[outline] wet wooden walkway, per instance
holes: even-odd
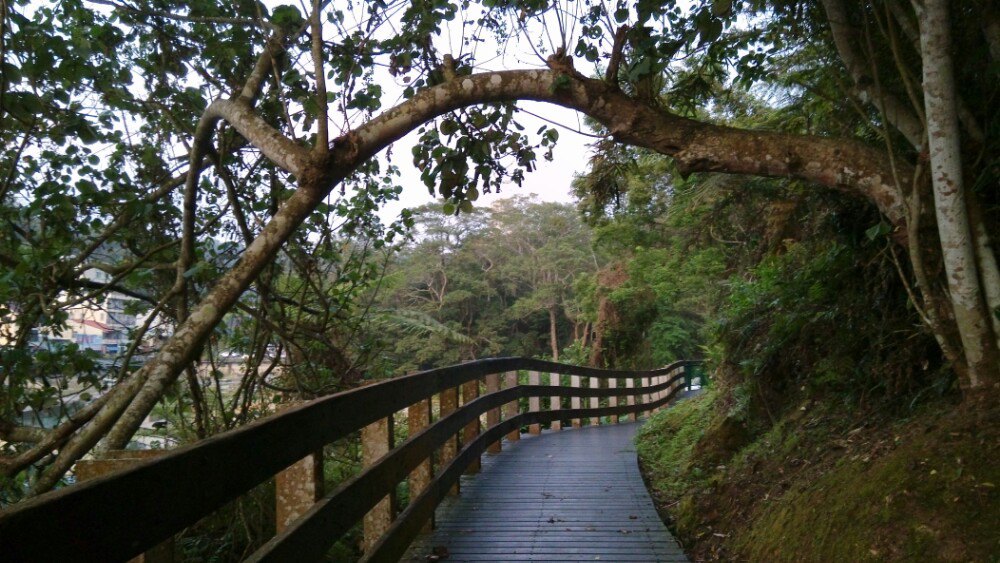
[[[403,561],[429,561],[428,554],[437,553],[442,561],[550,561],[679,562],[688,560],[659,518],[642,481],[632,440],[638,424],[627,423],[543,433],[539,436],[524,435],[519,442],[505,444],[501,454],[484,456],[481,474],[463,478],[461,496],[449,498],[437,509],[437,529],[415,541]]]

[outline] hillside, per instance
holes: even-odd
[[[729,417],[726,390],[717,389],[653,417],[638,440],[641,463],[662,513],[695,560],[805,561],[997,561],[1000,550],[1000,469],[995,462],[1000,454],[1000,409],[995,402],[977,409],[941,398],[915,408],[889,413],[875,409],[846,408],[833,397],[807,398],[780,416],[771,429],[754,437],[747,434],[746,425]]]

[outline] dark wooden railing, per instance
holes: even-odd
[[[330,546],[359,521],[365,519],[365,561],[396,561],[431,519],[437,504],[456,487],[462,473],[476,466],[485,450],[498,451],[503,436],[517,440],[523,427],[536,434],[546,423],[554,430],[568,424],[599,423],[604,416],[611,422],[659,409],[690,383],[694,361],[681,361],[653,371],[609,371],[523,358],[502,358],[477,361],[400,377],[308,402],[234,430],[135,464],[129,469],[49,493],[0,512],[0,558],[10,561],[117,561],[139,555],[328,444],[362,429],[362,440],[383,440],[373,451],[388,453],[367,461],[364,470],[315,503],[251,556],[251,561],[308,561],[320,559]],[[393,495],[398,485],[410,477],[410,503],[398,514],[383,500]],[[409,437],[392,448],[392,422],[400,411],[411,414]],[[440,417],[430,425],[432,399],[438,398]],[[571,386],[559,385],[560,375],[570,375]],[[518,373],[528,371],[527,384],[518,383]],[[540,385],[542,372],[553,385]],[[590,387],[580,387],[582,378],[590,378]],[[526,397],[527,410],[518,408]],[[579,406],[588,397],[590,406]]]

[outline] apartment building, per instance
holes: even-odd
[[[35,329],[31,331],[30,345],[36,348],[56,348],[74,342],[82,349],[93,350],[104,356],[113,356],[121,353],[129,346],[129,334],[136,326],[136,315],[128,312],[129,304],[133,299],[120,293],[110,292],[97,299],[73,305],[66,309],[69,316],[64,328],[60,331],[43,330]],[[101,283],[109,281],[111,276],[99,270],[89,270],[84,273],[85,278]],[[16,311],[3,320],[4,324],[10,325],[16,322]],[[2,335],[0,336],[0,345],[6,344]],[[0,331],[1,335],[9,331]]]

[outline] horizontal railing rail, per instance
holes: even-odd
[[[416,404],[447,392],[457,394],[457,389],[472,382],[476,396],[482,378],[520,371],[587,377],[597,381],[638,380],[644,384],[627,387],[594,388],[517,384],[466,400],[464,405],[442,414],[439,420],[414,434],[312,506],[305,514],[266,543],[251,559],[260,561],[315,560],[384,498],[420,464],[426,464],[436,450],[493,411],[498,420],[500,407],[525,399],[553,398],[591,398],[590,408],[536,409],[509,415],[463,445],[453,459],[442,459],[436,476],[419,491],[411,491],[412,500],[378,539],[373,537],[365,556],[371,562],[398,558],[463,472],[491,445],[524,426],[598,417],[633,415],[665,406],[684,385],[684,369],[698,362],[684,360],[653,371],[601,370],[526,358],[503,358],[478,361],[399,377],[316,400],[138,464],[124,471],[43,495],[0,512],[0,553],[17,561],[56,560],[122,561],[146,551],[324,446]],[[606,397],[610,403],[629,396],[632,404],[598,407],[594,401]]]

